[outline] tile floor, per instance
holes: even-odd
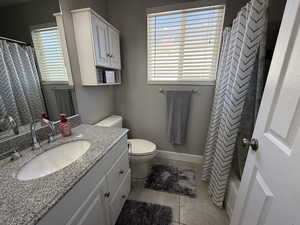
[[[180,195],[163,192],[156,191],[149,189],[144,188],[144,181],[133,181],[132,186],[132,190],[130,194],[129,199],[159,204],[169,206],[173,209],[173,221],[172,225],[229,225],[229,220],[224,210],[214,206],[211,202],[208,197],[207,190],[208,187],[206,183],[202,182],[200,178],[201,170],[201,166],[199,165],[185,162],[168,160],[164,159],[155,159],[153,163],[175,166],[181,168],[191,168],[195,169],[196,173],[197,191],[197,198],[194,199],[192,198]]]

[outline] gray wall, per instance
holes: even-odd
[[[210,116],[210,111],[212,104],[214,92],[214,86],[187,86],[147,85],[147,60],[146,51],[147,47],[146,14],[146,9],[171,4],[187,2],[187,0],[128,0],[124,1],[114,0],[108,0],[108,18],[111,23],[119,29],[121,33],[122,67],[122,87],[116,88],[115,97],[115,112],[123,116],[125,121],[125,126],[131,130],[130,135],[136,138],[144,138],[152,141],[156,143],[159,149],[201,155],[205,145]],[[193,95],[186,145],[175,147],[168,143],[166,128],[166,121],[167,117],[166,112],[166,97],[159,93],[159,88],[172,89],[185,89],[196,88],[200,90],[200,94]],[[227,0],[226,4],[225,25],[230,25],[241,7],[246,4],[247,0]],[[273,24],[275,20],[272,30],[279,26],[285,1],[284,0],[279,3],[272,2],[270,8],[271,11],[270,16]],[[271,32],[271,42],[275,43],[277,32]]]
[[[24,41],[28,43],[32,43],[31,35],[30,30],[30,26],[48,23],[55,23],[55,18],[52,14],[60,11],[59,4],[58,0],[32,0],[31,2],[25,3],[3,7],[0,8],[0,36],[10,37],[11,38]]]
[[[124,1],[112,0],[108,0],[108,13],[109,21],[119,29],[121,34],[122,66],[122,86],[116,89],[115,97],[116,105],[115,112],[123,116],[125,120],[125,126],[129,128],[131,136],[137,138],[144,138],[152,141],[157,144],[159,149],[200,155],[203,151],[209,122],[210,109],[212,104],[214,91],[214,86],[184,86],[150,85],[147,84],[147,58],[146,54],[147,48],[146,15],[146,8],[151,8],[170,4],[188,2],[184,0],[128,0]],[[194,94],[192,98],[190,117],[188,127],[186,144],[181,146],[172,146],[168,141],[166,127],[167,122],[166,103],[166,96],[158,92],[160,88],[171,89],[190,89],[195,88],[199,89],[200,94]]]
[[[67,42],[67,46],[70,58],[71,67],[74,83],[76,94],[78,111],[82,118],[82,121],[86,123],[94,123],[110,115],[114,112],[114,92],[113,87],[85,87],[81,86],[80,76],[80,72],[78,64],[78,60],[79,60],[76,49],[76,44],[74,38],[74,32],[73,25],[71,17],[70,10],[75,9],[89,7],[93,8],[95,11],[105,18],[107,14],[107,5],[105,0],[88,0],[84,1],[78,0],[64,0],[59,2],[63,13],[63,17]]]

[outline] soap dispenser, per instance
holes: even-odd
[[[60,114],[60,118],[59,129],[62,136],[65,137],[70,136],[72,134],[71,131],[71,125],[67,118],[65,114]]]

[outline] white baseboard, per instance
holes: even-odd
[[[188,162],[193,163],[201,163],[202,161],[202,157],[201,155],[197,155],[182,153],[168,151],[158,150],[157,152],[157,156],[155,157],[160,158],[172,160]]]

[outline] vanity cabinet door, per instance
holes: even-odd
[[[109,210],[108,206],[109,202],[108,186],[105,178],[103,178],[94,190],[83,203],[80,207],[72,217],[70,221],[66,224],[69,225],[110,225]]]
[[[109,47],[109,55],[111,64],[111,68],[119,70],[121,69],[121,65],[120,50],[120,45],[119,32],[112,28],[113,27],[108,26]]]
[[[93,36],[94,46],[95,62],[96,66],[107,67],[111,66],[110,65],[110,58],[108,42],[108,35],[107,24],[102,21],[95,16],[93,14],[92,19],[92,26]]]
[[[114,225],[116,222],[124,204],[128,197],[130,190],[131,182],[130,184],[131,178],[131,173],[130,168],[127,172],[126,176],[124,177],[123,181],[119,187],[119,188],[116,193],[112,199],[110,203],[110,216],[112,224]]]

